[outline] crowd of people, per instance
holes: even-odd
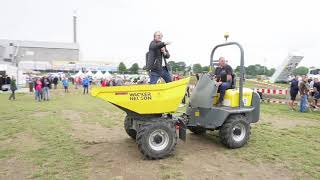
[[[291,98],[289,104],[290,109],[293,111],[295,110],[295,103],[294,103],[298,94],[300,95],[300,104],[299,111],[302,112],[306,112],[309,110],[314,110],[314,111],[318,110],[318,101],[320,98],[320,92],[319,94],[320,88],[320,82],[318,78],[307,78],[309,77],[302,75],[304,76],[297,76],[293,79],[291,80],[290,89],[290,96]]]
[[[88,94],[89,90],[89,86],[91,83],[91,81],[88,76],[81,79],[76,80],[80,82],[76,82],[74,78],[70,77],[69,78],[65,77],[49,76],[44,76],[42,77],[30,77],[28,78],[29,90],[30,92],[34,92],[35,96],[35,100],[40,102],[41,101],[49,101],[50,99],[50,91],[53,89],[58,89],[58,85],[60,81],[61,83],[65,93],[69,93],[69,89],[70,83],[75,84],[75,83],[79,85],[79,84],[83,86],[83,94]],[[78,85],[74,87],[78,88]]]

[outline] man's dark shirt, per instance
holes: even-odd
[[[294,78],[291,82],[290,88],[290,92],[295,92],[296,94],[299,90],[299,81],[295,79]]]
[[[58,77],[54,77],[53,82],[53,84],[58,84]]]
[[[313,86],[315,89],[316,87],[319,92],[320,90],[320,82],[316,82],[316,84],[315,82]]]
[[[233,70],[232,67],[226,64],[224,64],[226,65],[222,67],[220,66],[216,68],[215,73],[214,73],[217,79],[217,82],[221,81],[223,82],[227,82],[227,75],[231,75],[233,74]]]
[[[157,42],[154,40],[150,43],[149,47],[149,51],[148,58],[152,64],[152,67],[150,69],[151,71],[158,72],[162,72],[162,62],[163,56],[166,59],[168,59],[170,56],[169,52],[166,49],[166,55],[165,57],[161,51],[161,48],[165,47],[165,46],[164,42]],[[166,65],[167,67],[167,64]]]

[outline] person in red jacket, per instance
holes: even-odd
[[[40,102],[41,100],[41,95],[42,87],[42,83],[39,77],[36,81],[35,87],[36,99],[37,100]]]
[[[107,82],[104,78],[101,82],[101,87],[106,87],[107,86]]]

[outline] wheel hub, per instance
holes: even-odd
[[[236,124],[233,128],[232,133],[232,137],[236,142],[240,142],[241,141],[245,138],[246,134],[246,130],[244,125],[242,124]]]
[[[154,142],[157,144],[160,144],[162,141],[162,137],[160,135],[156,135],[154,138]]]
[[[159,129],[154,131],[150,134],[148,142],[149,142],[149,145],[153,150],[158,151],[164,150],[168,145],[169,143],[169,136],[167,132],[161,129]]]

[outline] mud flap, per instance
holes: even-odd
[[[186,135],[187,127],[183,120],[179,119],[178,121],[179,129],[179,139],[184,140],[182,141],[186,141]]]

